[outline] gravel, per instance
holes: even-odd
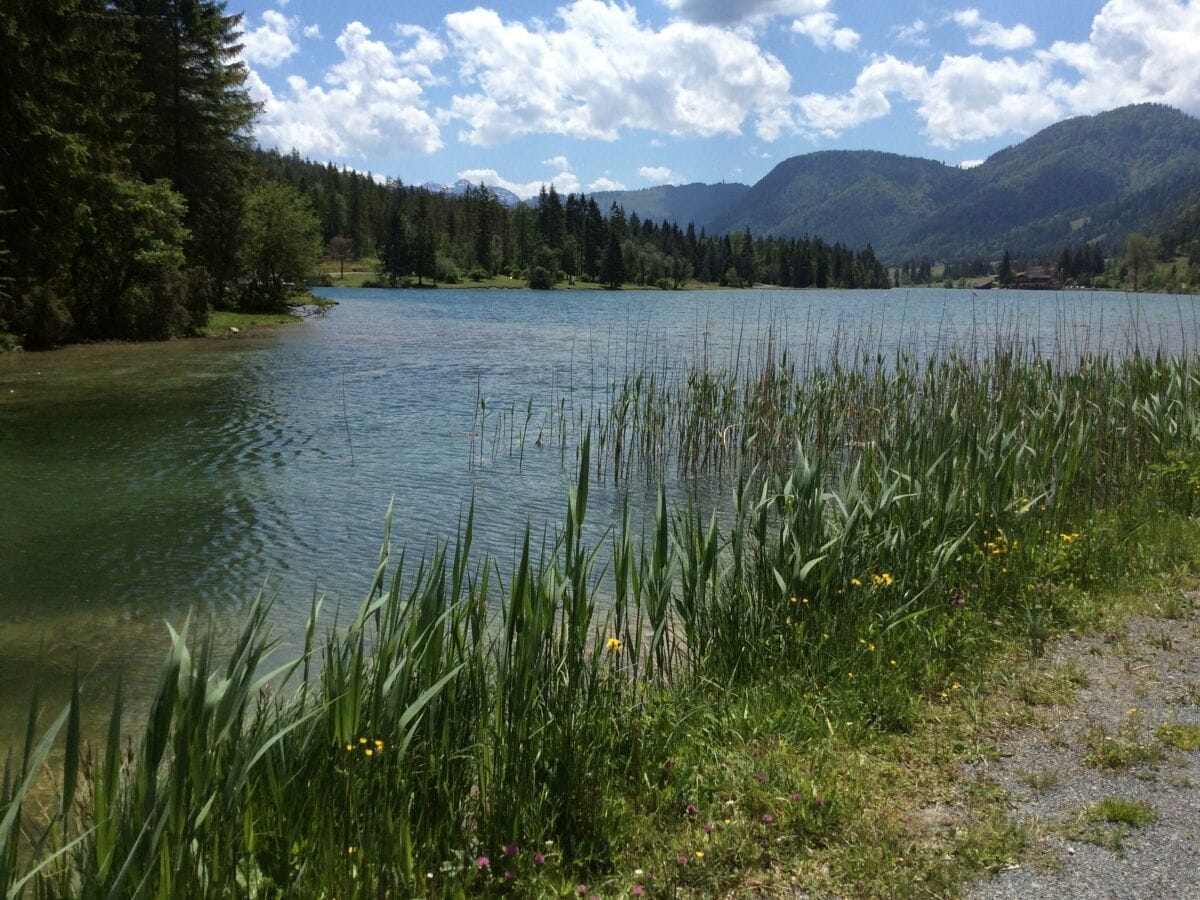
[[[1162,742],[1155,732],[1165,721],[1200,726],[1200,619],[1196,615],[1196,595],[1174,605],[1176,618],[1138,617],[1127,620],[1117,633],[1068,637],[1048,648],[1046,664],[1078,674],[1081,683],[1074,703],[1045,709],[1037,724],[1011,731],[1000,744],[998,757],[979,767],[978,775],[996,780],[1010,795],[1013,815],[1031,834],[1031,845],[1023,861],[965,890],[969,898],[1200,898],[1200,751],[1184,751]],[[1082,810],[1109,796],[1150,805],[1158,817],[1150,823],[1118,835],[1120,826],[1083,820]],[[1108,747],[1113,766],[1098,767],[1086,758],[1096,746]]]

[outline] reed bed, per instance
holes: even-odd
[[[787,714],[808,720],[814,748],[835,716],[869,733],[910,729],[920,704],[948,690],[1014,631],[1034,653],[1092,586],[1182,558],[1156,522],[1194,518],[1200,498],[1200,375],[1192,356],[1090,355],[1065,364],[1016,341],[980,352],[837,352],[798,361],[770,341],[751,365],[651,366],[611,382],[609,395],[585,410],[560,409],[556,435],[579,468],[560,523],[551,532],[525,528],[518,559],[507,567],[472,550],[473,513],[454,538],[415,562],[391,546],[389,517],[372,590],[350,621],[319,635],[315,602],[302,656],[273,662],[269,602],[257,603],[233,651],[220,652],[188,627],[174,632],[149,714],[132,720],[117,689],[106,739],[94,747],[79,732],[84,689],[47,725],[35,697],[24,747],[9,755],[0,784],[0,888],[10,897],[355,897],[557,893],[578,881],[615,878],[613,864],[633,839],[732,801],[701,766],[679,770],[680,745],[703,739],[710,699],[732,689],[796,685]],[[739,806],[767,843],[777,826],[793,847],[833,840],[852,813],[815,766],[785,786],[756,773]],[[654,515],[642,523],[627,511],[596,540],[585,539],[590,484],[597,478],[629,478],[721,474],[729,500],[670,498],[660,483]],[[56,741],[66,746],[55,808],[33,811],[28,795]],[[646,861],[647,892],[667,897],[679,886],[683,862]],[[514,407],[494,443],[519,453],[536,417]]]

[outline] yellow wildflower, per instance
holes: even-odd
[[[360,737],[357,742],[361,745],[365,744],[369,741],[364,737]]]
[[[382,750],[384,747],[384,743],[382,740],[376,739],[374,742],[376,749]]]
[[[862,584],[861,580],[857,578],[852,578],[849,583],[854,587],[860,587]]]
[[[805,596],[802,600],[802,603],[807,604],[810,602],[809,598]]]
[[[364,754],[369,757],[373,755],[374,751],[372,748],[367,748],[364,750]]]
[[[896,660],[894,659],[890,659],[888,663],[892,666],[896,666],[897,664]]]
[[[693,855],[694,855],[696,859],[703,859],[705,855],[704,851],[696,850]]]
[[[619,638],[611,637],[606,640],[606,650],[613,652],[620,652],[622,646],[622,642]]]
[[[790,597],[790,602],[791,604],[795,604],[797,603],[797,599],[795,596],[791,596],[793,597]]]

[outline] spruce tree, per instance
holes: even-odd
[[[218,0],[118,0],[117,5],[132,21],[131,48],[138,60],[134,73],[145,99],[137,125],[138,139],[131,154],[135,168],[145,180],[167,179],[187,201],[186,223],[191,235],[187,245],[189,264],[205,268],[219,297],[236,280],[238,237],[251,156],[249,128],[257,109],[245,89],[246,67],[238,60],[241,14],[226,14],[226,4]]]
[[[625,279],[624,267],[620,235],[614,222],[610,220],[608,231],[608,239],[601,271],[601,280],[608,289],[619,289]]]

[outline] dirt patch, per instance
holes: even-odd
[[[1031,724],[1004,734],[994,759],[976,765],[974,775],[996,781],[1012,798],[1012,816],[1030,833],[1030,849],[1022,861],[964,891],[970,898],[1109,898],[1200,897],[1200,620],[1196,612],[1198,595],[1192,594],[1164,605],[1170,617],[1136,616],[1112,632],[1086,636],[1070,635],[1050,647],[1038,670],[1051,682],[1054,673],[1070,672],[1077,689],[1073,701],[1038,708]]]

